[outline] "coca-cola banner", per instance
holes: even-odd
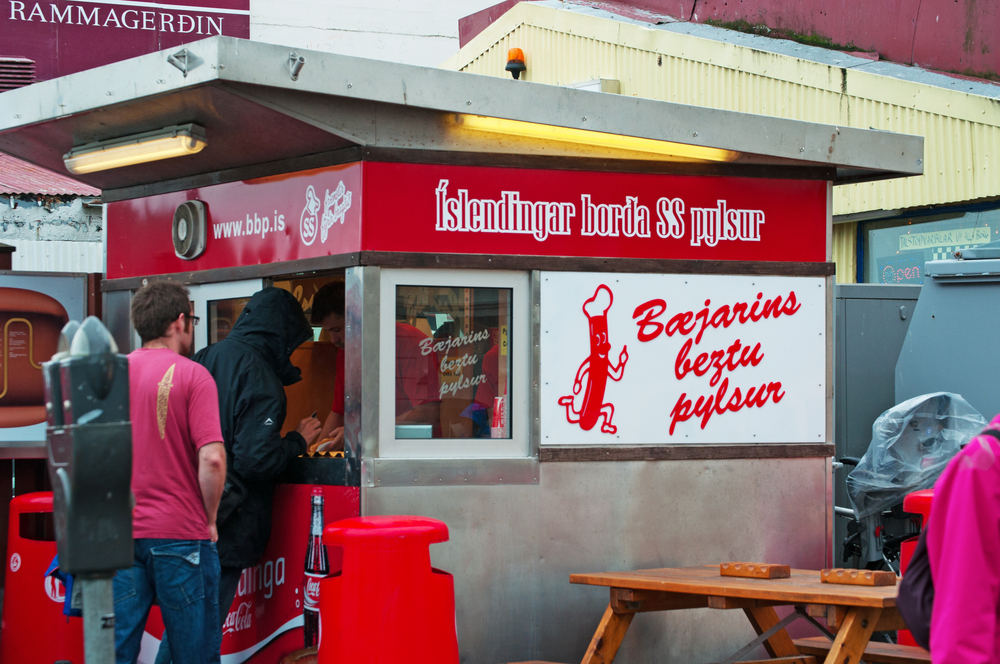
[[[365,248],[370,250],[523,255],[810,262],[825,261],[827,182],[598,172],[382,163],[366,163]]]
[[[234,601],[222,630],[222,664],[239,664],[253,657],[262,662],[277,662],[290,653],[305,648],[305,636],[303,632],[305,600],[304,594],[313,584],[307,583],[306,562],[310,541],[314,490],[322,493],[321,519],[325,525],[345,518],[358,517],[360,510],[358,487],[346,487],[302,485],[278,485],[274,495],[272,529],[268,545],[259,564],[243,571]],[[158,609],[153,608],[143,636],[139,664],[153,664],[163,632],[163,624]],[[328,549],[330,571],[340,571],[343,553],[338,549]]]
[[[826,183],[821,181],[781,180],[363,162],[112,203],[108,209],[108,279],[278,262],[365,250],[376,251],[801,262],[823,262],[826,258]],[[196,198],[207,204],[208,226],[204,253],[191,261],[176,256],[171,238],[171,224],[177,205]]]
[[[108,206],[107,248],[108,254],[108,279],[260,264],[346,253],[360,250],[362,209],[361,190],[362,169],[360,162],[284,175],[234,182],[114,203]],[[206,207],[205,252],[189,261],[178,256],[172,240],[172,224],[177,207],[188,200],[201,200]]]
[[[567,444],[824,443],[826,427],[826,287],[824,278],[543,272],[541,284],[541,386],[542,445]]]
[[[4,0],[0,8],[0,55],[28,58],[35,61],[36,80],[46,80],[217,35],[249,39],[250,15],[250,0],[173,0],[169,3],[122,0]]]

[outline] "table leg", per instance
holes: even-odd
[[[800,655],[800,651],[794,644],[791,638],[785,630],[781,630],[769,638],[764,644],[765,649],[771,657],[788,657]],[[758,636],[762,634],[781,621],[773,607],[760,607],[743,609],[754,628]]]
[[[586,652],[581,664],[611,664],[635,614],[631,613],[615,613],[609,604]]]
[[[861,659],[877,623],[882,610],[878,608],[866,607],[854,607],[849,609],[825,660],[825,664],[857,664]]]

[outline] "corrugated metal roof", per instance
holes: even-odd
[[[924,176],[835,187],[834,215],[960,203],[1000,196],[1000,164],[993,158],[1000,150],[1000,87],[990,82],[961,78],[817,47],[689,22],[655,22],[622,16],[600,7],[551,0],[521,3],[474,38],[442,67],[503,78],[508,47],[523,48],[528,69],[521,77],[530,82],[564,85],[602,78],[619,80],[623,95],[775,117],[924,136]]]
[[[0,194],[7,195],[16,194],[64,195],[101,196],[100,190],[65,176],[15,158],[0,152]]]
[[[12,269],[22,271],[104,273],[103,243],[98,242],[10,240],[6,243],[17,248],[12,255]]]

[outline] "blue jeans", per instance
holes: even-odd
[[[220,662],[221,633],[217,625],[220,565],[215,544],[207,540],[136,539],[134,543],[134,560],[132,568],[117,572],[114,582],[116,664],[134,664],[138,657],[145,624],[154,599],[158,601],[166,630],[171,636],[171,650],[177,664],[211,664]]]
[[[220,628],[220,640],[221,638],[221,628],[225,623],[236,594],[243,569],[236,567],[221,567],[219,590]],[[153,664],[172,664],[172,660],[168,635],[165,631]]]

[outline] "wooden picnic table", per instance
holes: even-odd
[[[825,619],[828,629],[836,635],[824,664],[858,664],[874,631],[906,629],[896,607],[897,586],[878,587],[821,583],[819,570],[791,570],[791,577],[782,579],[761,579],[721,576],[719,565],[672,568],[570,575],[571,583],[610,587],[610,601],[581,664],[611,664],[633,618],[637,613],[695,608],[742,609],[759,636],[775,627],[781,621],[774,606],[797,606],[810,617]],[[783,626],[762,643],[772,658],[763,663],[819,662],[815,657],[801,654]]]

